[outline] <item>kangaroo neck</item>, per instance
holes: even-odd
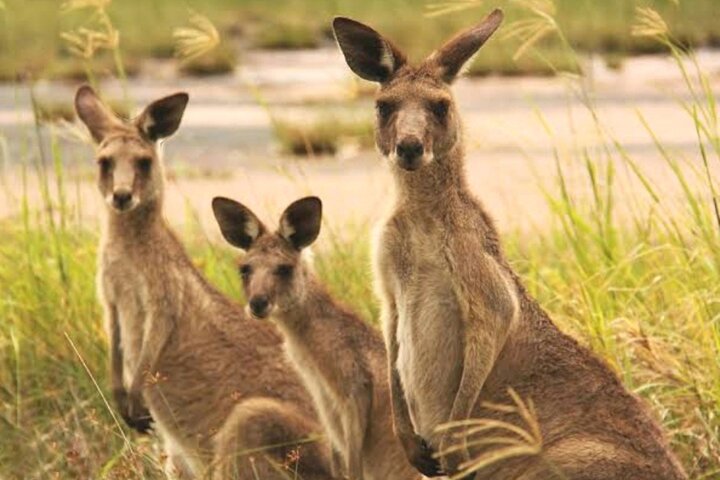
[[[466,176],[464,166],[464,150],[460,141],[452,149],[442,156],[438,156],[428,164],[415,171],[407,171],[393,165],[393,175],[395,180],[398,203],[411,208],[425,208],[443,209],[454,202],[467,188]]]
[[[275,314],[276,318],[283,328],[294,335],[301,336],[308,331],[312,323],[317,321],[326,316],[331,312],[334,306],[334,302],[323,285],[307,271],[307,280],[305,289],[300,298],[285,310]]]
[[[110,210],[108,211],[107,224],[107,229],[109,237],[114,242],[130,242],[133,244],[146,244],[152,239],[162,234],[166,229],[166,225],[162,215],[162,203],[159,199],[155,199],[143,204],[130,211],[120,213]]]

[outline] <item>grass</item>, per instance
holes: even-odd
[[[232,49],[220,47],[215,49],[210,52],[179,63],[179,70],[182,74],[199,77],[204,76],[222,75],[232,73],[238,63],[236,55]]]
[[[615,368],[627,386],[645,398],[671,434],[673,447],[695,479],[712,478],[720,472],[720,366],[717,361],[720,350],[720,255],[715,232],[711,243],[702,233],[707,228],[716,231],[717,225],[698,226],[693,216],[675,218],[676,229],[666,232],[659,220],[632,228],[613,220],[596,231],[594,209],[566,213],[574,199],[558,200],[554,226],[530,236],[511,234],[505,238],[508,255],[531,291],[562,328],[589,344]],[[140,469],[147,478],[163,478],[148,443],[133,436],[128,446],[80,359],[80,355],[107,396],[106,349],[94,284],[97,230],[67,214],[65,224],[53,223],[43,211],[28,210],[20,217],[3,221],[0,242],[0,282],[4,287],[0,302],[0,419],[4,433],[0,440],[0,475],[6,478],[77,478],[99,477],[103,471],[107,478],[136,478]],[[375,320],[377,311],[370,287],[367,232],[359,230],[356,242],[331,238],[331,245],[318,253],[318,272],[338,297],[349,303],[369,321]],[[207,243],[204,236],[190,228],[182,235],[194,259],[214,284],[235,297],[239,286],[227,250]],[[712,223],[711,206],[702,204],[701,217]],[[576,222],[570,235],[564,224]],[[324,231],[332,236],[333,225]]]
[[[263,25],[255,34],[253,40],[253,47],[261,49],[306,49],[317,48],[320,44],[320,33],[317,27],[313,27],[313,25],[297,23],[281,23],[276,22]]]
[[[273,130],[283,152],[301,156],[334,155],[345,145],[356,145],[367,148],[373,145],[374,133],[373,122],[371,118],[357,118],[330,112],[321,112],[319,116],[311,120],[305,119],[294,120],[277,118],[273,122]]]
[[[123,59],[131,65],[139,65],[142,59],[150,57],[170,57],[174,50],[173,29],[187,23],[189,8],[203,13],[215,24],[224,36],[241,37],[245,44],[263,48],[311,48],[329,41],[328,28],[331,18],[338,14],[353,16],[371,24],[394,39],[415,58],[425,55],[460,28],[466,27],[492,7],[499,5],[505,8],[509,22],[529,17],[528,9],[520,5],[524,0],[477,0],[477,8],[432,18],[426,17],[428,5],[447,1],[394,0],[357,2],[352,0],[280,0],[273,2],[258,0],[189,0],[182,2],[163,0],[144,2],[140,0],[115,0],[107,9],[110,20],[122,34],[120,40]],[[720,25],[715,20],[720,12],[716,0],[681,0],[676,7],[673,1],[629,0],[557,0],[556,19],[573,47],[584,52],[612,52],[620,55],[658,51],[657,43],[632,37],[630,30],[636,5],[653,5],[666,18],[679,39],[690,45],[717,45],[720,41]],[[76,77],[79,70],[82,75],[82,64],[68,59],[68,51],[59,34],[88,24],[92,19],[87,10],[80,10],[61,14],[58,0],[5,0],[5,10],[0,10],[0,81],[29,76],[35,78]],[[543,63],[528,61],[516,68],[508,47],[496,42],[495,46],[489,45],[478,58],[477,71],[516,74],[531,72],[548,73]],[[278,22],[278,11],[286,20]],[[553,49],[549,47],[547,55],[553,55]]]
[[[66,101],[60,101],[41,99],[37,99],[35,103],[35,115],[40,123],[50,123],[62,121],[71,122],[75,120],[77,116],[73,103]],[[131,113],[129,107],[125,102],[118,100],[108,99],[107,102],[111,109],[119,116],[123,118],[131,118]]]

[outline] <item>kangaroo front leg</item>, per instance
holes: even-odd
[[[397,329],[398,316],[394,303],[387,303],[383,315],[383,322],[387,352],[389,379],[391,390],[391,400],[395,433],[398,437],[409,461],[419,472],[428,477],[442,476],[440,465],[437,460],[433,458],[433,452],[425,440],[415,433],[410,416],[399,373],[396,366],[398,356]]]
[[[372,390],[369,395],[365,396],[351,398],[350,414],[343,417],[343,426],[344,440],[346,448],[346,467],[349,480],[364,480],[363,455],[363,448],[365,441],[370,412],[370,406],[372,395]]]
[[[140,415],[143,409],[142,392],[146,375],[153,376],[157,375],[157,364],[161,354],[170,337],[175,325],[173,320],[170,316],[149,315],[147,327],[144,333],[137,368],[133,376],[131,386],[128,394],[129,412],[130,416],[133,417]]]
[[[491,337],[475,326],[468,325],[465,340],[463,371],[459,387],[453,403],[449,422],[456,422],[470,419],[485,380],[490,372],[495,359],[496,345],[495,339]],[[441,437],[438,454],[444,471],[451,475],[458,473],[460,464],[469,460],[469,453],[462,445],[467,439],[461,435],[462,430],[454,429]],[[446,450],[453,447],[463,447],[448,453]]]
[[[449,422],[460,422],[470,418],[474,410],[483,386],[495,363],[497,356],[502,349],[518,313],[517,299],[500,276],[493,289],[483,292],[491,298],[483,298],[483,302],[473,304],[464,323],[464,346],[463,369],[460,384],[453,402]],[[443,435],[440,442],[441,464],[447,473],[456,474],[461,464],[469,459],[469,452],[464,448],[443,454],[449,447],[457,446],[458,441],[453,441],[450,432]],[[460,430],[459,443],[465,443],[466,439]]]
[[[110,363],[110,371],[112,394],[116,405],[121,416],[128,426],[141,433],[147,433],[150,428],[150,424],[152,419],[147,409],[138,407],[141,414],[136,417],[131,416],[130,411],[130,404],[128,394],[124,384],[123,371],[123,356],[121,346],[121,334],[117,308],[111,304],[105,305],[107,329],[109,337]]]

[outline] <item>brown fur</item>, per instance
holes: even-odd
[[[626,390],[605,363],[573,339],[559,331],[534,299],[530,297],[504,257],[493,221],[466,185],[463,163],[464,157],[461,123],[449,86],[456,74],[500,24],[503,15],[496,10],[485,21],[455,37],[418,66],[409,65],[399,50],[373,30],[350,19],[335,19],[336,38],[352,69],[362,77],[381,82],[378,95],[377,146],[390,161],[396,185],[396,199],[392,212],[379,228],[374,255],[390,371],[395,428],[413,464],[428,475],[438,475],[438,469],[422,443],[426,440],[435,451],[442,451],[456,442],[446,433],[436,431],[440,424],[472,418],[496,418],[521,425],[518,416],[483,407],[484,402],[512,404],[507,388],[513,388],[522,398],[534,401],[545,445],[541,455],[502,461],[477,472],[476,479],[514,479],[682,479],[686,476],[667,446],[661,430],[641,400]],[[442,468],[454,474],[462,462],[490,451],[492,447],[477,447],[442,456]]]
[[[214,210],[222,231],[231,243],[248,251],[242,260],[243,283],[251,314],[275,321],[286,340],[286,352],[309,390],[334,448],[348,477],[354,480],[406,480],[420,477],[407,461],[401,446],[393,432],[384,348],[381,336],[353,313],[335,301],[301,258],[301,249],[317,237],[320,228],[321,204],[318,198],[310,197],[294,202],[281,217],[278,233],[269,232],[249,209],[229,199],[217,198],[213,201]],[[253,300],[263,297],[268,302],[261,308]]]
[[[81,87],[76,98],[76,109],[98,143],[99,189],[109,205],[99,252],[98,289],[105,312],[110,341],[112,385],[119,411],[132,426],[145,425],[141,418],[147,404],[176,475],[201,476],[208,474],[214,452],[220,452],[214,462],[237,472],[239,478],[255,479],[251,470],[231,465],[232,459],[247,449],[282,443],[286,446],[268,452],[275,463],[283,463],[285,450],[317,430],[311,401],[291,367],[283,360],[281,338],[271,326],[247,319],[240,308],[212,287],[193,265],[162,215],[163,171],[154,140],[173,134],[179,125],[188,95],[178,94],[153,102],[138,119],[126,123],[111,115],[89,87]],[[310,461],[300,460],[300,473],[312,478],[329,478],[329,465],[322,444],[303,445]],[[130,199],[123,203],[116,202],[118,191]],[[286,478],[277,474],[262,478]]]

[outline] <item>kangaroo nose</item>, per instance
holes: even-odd
[[[263,318],[267,315],[268,311],[269,301],[266,296],[255,296],[250,299],[249,305],[251,312],[255,317]]]
[[[132,198],[132,192],[125,190],[120,190],[113,192],[113,204],[117,209],[122,210],[129,206],[130,202]]]
[[[404,139],[396,145],[396,153],[400,160],[400,166],[408,170],[416,170],[420,165],[419,161],[424,152],[424,148],[420,140],[414,137],[410,137]]]

